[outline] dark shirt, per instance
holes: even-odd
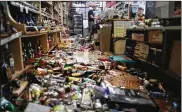
[[[88,21],[90,22],[94,22],[94,19],[90,17],[90,15],[94,16],[93,10],[89,10],[88,13]]]

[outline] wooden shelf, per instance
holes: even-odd
[[[111,19],[114,21],[133,21],[130,19]]]
[[[1,46],[15,39],[20,37],[22,34],[22,32],[18,32],[18,33],[13,34],[9,37],[4,38],[0,40],[0,46]]]
[[[43,35],[47,34],[47,32],[43,32],[43,33],[29,34],[24,35],[20,36],[23,38],[30,37],[34,37]]]
[[[179,81],[181,81],[181,79],[180,75],[176,74],[176,73],[170,70],[166,70],[164,73],[170,77]]]
[[[140,58],[138,58],[134,56],[128,56],[136,60],[138,60],[149,64],[158,68],[159,68],[159,66],[154,64],[152,64],[145,60]]]
[[[5,34],[0,34],[0,38],[5,38],[9,36],[9,34],[7,33],[3,33]]]
[[[24,5],[30,7],[28,8],[32,8],[38,10],[38,8],[30,4],[25,1],[18,1]]]
[[[51,46],[53,47],[49,49],[48,53],[49,53],[59,44],[55,44],[57,45]]]
[[[61,30],[52,30],[48,32],[49,34],[54,33],[56,33],[60,31]]]
[[[144,41],[140,41],[134,40],[130,38],[126,38],[126,39],[138,42],[141,43],[148,44],[152,45],[150,44],[155,45],[162,45],[162,43],[152,43]]]
[[[167,26],[165,27],[144,27],[146,28],[142,27],[128,28],[127,29],[127,30],[140,31],[154,30],[181,30],[181,26]]]
[[[30,65],[27,65],[23,70],[15,71],[15,74],[13,74],[11,80],[12,80],[21,75],[26,71],[34,66]]]
[[[13,94],[16,96],[19,96],[25,89],[28,85],[29,84],[28,81],[20,81],[20,88],[16,89],[13,90]]]

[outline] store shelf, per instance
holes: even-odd
[[[43,35],[47,34],[47,32],[43,32],[43,33],[29,34],[24,35],[20,36],[23,38],[30,37],[34,37]]]
[[[27,65],[23,70],[19,71],[15,71],[15,74],[13,74],[11,80],[12,80],[18,77],[24,73],[24,72],[33,67],[32,65]]]
[[[140,58],[138,58],[134,56],[128,56],[136,60],[138,60],[146,63],[156,67],[159,68],[159,66],[154,64],[152,64],[145,60]]]
[[[130,19],[112,19],[113,22],[114,21],[133,21]],[[110,21],[111,21],[111,20],[107,19]]]
[[[9,37],[4,38],[0,40],[0,46],[1,46],[19,37],[22,35],[22,32],[17,32],[19,33],[16,33],[12,35]]]
[[[8,37],[10,35],[7,33],[3,33],[5,34],[0,34],[0,38]]]
[[[181,81],[181,78],[179,74],[177,74],[174,72],[170,70],[166,70],[164,73],[168,76],[179,81]]]
[[[128,28],[126,29],[129,30],[140,31],[153,30],[181,30],[181,26],[167,26],[165,27],[144,27],[146,28],[142,27]]]
[[[11,4],[12,5],[16,7],[20,8],[21,6],[28,7],[28,11],[38,14],[40,14],[40,13],[37,8],[31,5],[26,2],[20,1],[22,2],[16,2],[12,1],[10,2]],[[36,11],[36,9],[37,9],[37,10]]]
[[[48,32],[49,34],[56,33],[58,31],[54,30],[52,30]]]
[[[13,94],[16,96],[19,96],[25,89],[28,85],[28,81],[20,81],[20,88],[16,89],[13,90]]]
[[[24,5],[34,9],[38,10],[38,8],[24,1],[18,1]]]

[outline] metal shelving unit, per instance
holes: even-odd
[[[73,33],[76,34],[82,34],[83,37],[83,14],[73,14]]]

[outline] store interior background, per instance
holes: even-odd
[[[19,110],[23,109],[28,105],[22,105],[24,100],[28,104],[33,103],[37,106],[43,106],[49,110],[55,109],[62,110],[57,107],[62,107],[63,102],[58,99],[65,99],[64,104],[68,106],[67,110],[71,109],[73,102],[72,98],[82,101],[87,93],[90,102],[97,106],[101,104],[101,102],[91,97],[90,92],[84,92],[92,88],[97,88],[98,91],[104,92],[101,96],[105,98],[102,103],[112,104],[110,110],[118,110],[117,102],[129,104],[128,109],[133,102],[122,100],[115,102],[119,97],[107,103],[109,94],[108,88],[111,85],[114,92],[114,88],[126,89],[126,93],[123,98],[130,96],[133,90],[137,90],[135,95],[140,94],[138,90],[145,91],[145,102],[147,98],[147,103],[143,103],[141,99],[137,100],[133,100],[135,105],[139,104],[138,109],[148,109],[148,112],[155,112],[146,106],[149,102],[152,104],[151,108],[155,110],[173,110],[170,112],[178,112],[177,110],[181,109],[181,47],[181,1],[100,1],[96,2],[76,1],[26,1],[10,1],[8,2],[0,2],[2,15],[0,12],[0,51],[0,66],[1,64],[0,75],[3,74],[0,82],[2,91],[0,93],[2,96],[3,101],[0,106],[1,110],[16,109],[12,105],[16,105]],[[97,6],[94,15],[100,19],[98,29],[94,31],[92,40],[88,40],[88,12],[92,6]],[[74,104],[76,109],[86,109],[87,107],[80,108],[80,103]],[[102,85],[106,81],[111,84],[107,87]],[[31,104],[28,109],[31,110],[31,106],[36,106]],[[121,95],[119,89],[117,95]],[[75,91],[77,96],[73,96]],[[140,106],[140,100],[143,104]],[[131,93],[127,91],[131,89]],[[95,110],[95,107],[90,108]]]
[[[83,26],[84,24],[83,36],[87,36],[88,34],[88,13],[90,6],[95,5],[97,6],[96,11],[94,11],[94,12],[97,17],[98,14],[101,18],[105,17],[107,10],[113,10],[111,9],[117,10],[116,14],[121,12],[125,12],[125,14],[127,10],[126,5],[129,4],[131,5],[133,12],[137,12],[139,7],[143,9],[143,14],[145,14],[146,12],[147,19],[148,18],[152,18],[157,16],[159,18],[171,18],[173,17],[173,13],[174,11],[169,9],[174,9],[175,5],[175,4],[179,4],[179,3],[171,1],[160,1],[152,2],[151,3],[156,4],[151,6],[152,8],[152,12],[149,8],[150,11],[147,11],[147,14],[146,11],[146,1],[126,2],[120,1],[103,1],[99,2],[100,1],[96,2],[73,2],[72,5],[71,11],[72,13],[83,14]],[[72,25],[72,21],[71,20],[66,23],[69,24],[69,28],[72,28],[71,23]],[[149,0],[148,3],[150,3],[150,2]],[[147,6],[150,7],[150,6],[151,5]]]

